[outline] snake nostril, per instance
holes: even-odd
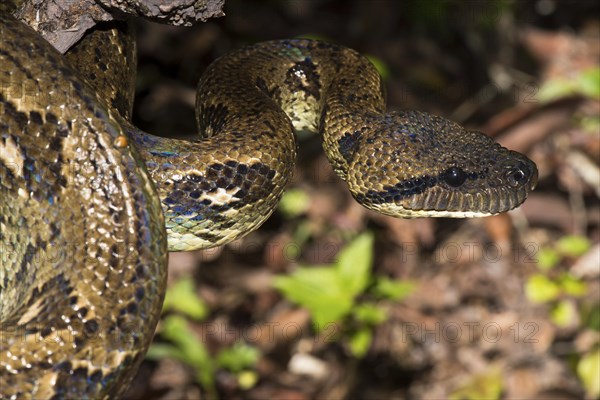
[[[508,181],[510,185],[514,187],[519,186],[523,184],[530,178],[531,174],[531,170],[527,164],[521,161],[517,165],[510,169],[507,175]]]

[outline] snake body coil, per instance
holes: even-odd
[[[122,393],[143,358],[158,319],[165,287],[167,246],[170,250],[202,248],[224,244],[259,226],[270,215],[281,196],[290,177],[295,157],[294,129],[321,131],[326,152],[339,176],[346,181],[354,197],[364,206],[386,214],[404,217],[439,216],[459,217],[492,215],[519,206],[536,183],[537,167],[523,155],[504,149],[481,133],[468,131],[453,122],[421,112],[386,113],[381,78],[369,62],[353,50],[312,40],[288,40],[263,43],[233,52],[215,62],[202,77],[198,91],[197,116],[203,140],[191,142],[156,137],[141,132],[126,121],[129,94],[107,101],[89,77],[82,79],[69,62],[29,28],[0,11],[0,220],[1,228],[0,309],[0,387],[3,397],[105,397]]]

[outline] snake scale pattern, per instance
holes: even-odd
[[[133,97],[131,48],[125,40],[112,50],[113,61],[102,61],[93,44],[84,51],[74,50],[65,58],[33,31],[0,9],[0,262],[0,398],[113,398],[125,390],[145,354],[159,317],[165,288],[167,251],[203,248],[226,243],[259,226],[271,214],[290,178],[296,154],[294,130],[321,131],[325,150],[337,174],[346,181],[353,196],[364,206],[385,214],[402,217],[468,217],[492,215],[519,206],[537,183],[537,166],[524,156],[501,147],[483,134],[466,130],[456,123],[426,113],[413,111],[386,113],[381,78],[369,62],[353,50],[313,40],[287,40],[268,42],[235,51],[211,64],[198,85],[197,117],[202,138],[192,142],[147,135],[127,122]],[[91,53],[93,67],[78,64],[78,57]],[[111,30],[108,35],[118,42]]]

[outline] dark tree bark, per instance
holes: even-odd
[[[222,9],[225,0],[49,0],[23,0],[15,15],[21,20],[35,29],[60,51],[64,53],[84,35],[86,31],[99,22],[126,18],[130,16],[138,16],[154,21],[174,25],[190,26],[197,21],[206,21],[207,19],[224,16]]]

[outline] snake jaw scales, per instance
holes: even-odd
[[[372,65],[355,51],[339,46],[311,40],[288,40],[268,42],[238,50],[216,61],[200,79],[197,109],[202,140],[191,142],[155,137],[139,131],[123,118],[129,116],[132,96],[132,77],[120,75],[127,83],[101,77],[84,61],[78,64],[85,51],[76,49],[68,62],[33,31],[0,10],[0,173],[0,234],[3,252],[0,273],[0,389],[5,397],[110,397],[123,392],[146,352],[159,316],[166,283],[167,246],[174,251],[221,245],[259,227],[273,211],[290,178],[297,152],[293,129],[318,129],[333,167],[347,183],[354,197],[369,209],[400,217],[463,217],[491,215],[519,206],[536,184],[537,168],[527,157],[503,148],[481,133],[468,131],[448,120],[421,112],[386,113],[381,78]],[[135,66],[124,57],[109,69],[117,73]]]

